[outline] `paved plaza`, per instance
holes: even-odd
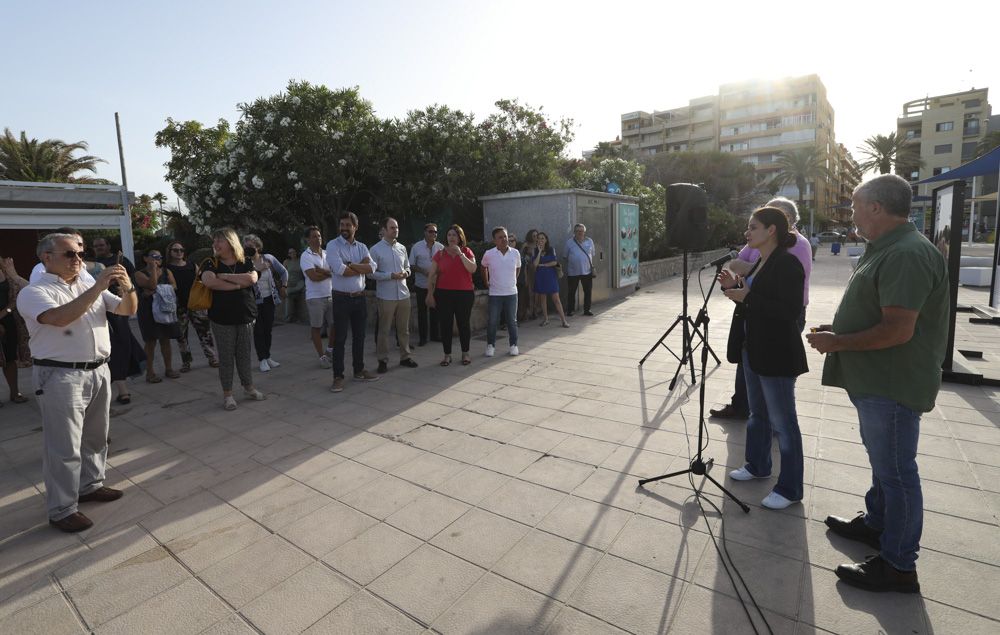
[[[237,412],[224,412],[217,376],[196,351],[195,371],[158,385],[133,383],[133,403],[113,417],[107,485],[126,491],[118,503],[81,505],[96,526],[78,535],[63,534],[47,526],[42,488],[41,431],[34,403],[0,408],[0,634],[115,633],[635,633],[754,632],[711,539],[725,535],[729,552],[775,633],[1000,633],[1000,389],[945,384],[935,410],[923,418],[919,462],[927,511],[918,570],[922,595],[869,594],[837,582],[834,566],[863,559],[871,549],[828,534],[822,521],[830,512],[850,517],[861,508],[870,477],[854,411],[843,391],[821,387],[822,356],[809,350],[810,371],[796,385],[805,456],[805,502],[776,513],[759,507],[775,479],[734,484],[725,472],[743,464],[744,424],[710,421],[706,455],[716,459],[712,474],[752,506],[746,515],[708,484],[707,523],[685,477],[637,488],[637,478],[685,468],[698,423],[698,389],[687,376],[672,393],[667,386],[677,364],[666,350],[657,350],[641,370],[637,364],[680,309],[680,280],[675,278],[597,308],[596,318],[572,317],[572,329],[523,324],[519,356],[483,357],[483,335],[473,339],[473,365],[439,367],[439,345],[417,348],[418,370],[394,367],[376,384],[349,382],[341,395],[328,392],[332,374],[318,367],[304,325],[276,327],[274,352],[282,367],[257,378],[267,402],[241,401]],[[830,322],[850,272],[848,258],[821,253],[814,269],[808,323]],[[959,315],[959,342],[984,351],[989,366],[1000,353],[1000,328],[970,324]],[[720,294],[711,301],[711,344],[723,359],[732,304]],[[709,366],[706,408],[728,401],[734,368]],[[983,302],[983,292],[962,289],[961,300]],[[27,371],[22,390],[33,392]]]

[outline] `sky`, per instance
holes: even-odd
[[[574,121],[575,140],[567,151],[572,156],[619,135],[621,113],[660,110],[686,105],[688,99],[716,93],[720,84],[818,73],[835,112],[835,138],[853,152],[869,135],[893,132],[904,101],[989,86],[995,114],[1000,112],[1000,70],[995,37],[1000,1],[968,0],[960,5],[911,1],[759,2],[522,1],[329,1],[281,0],[64,3],[47,0],[0,0],[0,58],[6,62],[0,80],[0,126],[35,137],[89,142],[90,153],[105,159],[97,176],[121,181],[113,113],[120,112],[129,189],[138,193],[173,192],[164,179],[167,151],[154,146],[154,136],[168,117],[214,124],[220,117],[235,122],[239,103],[281,92],[291,78],[334,87],[357,86],[382,117],[402,117],[410,110],[438,103],[486,117],[497,99],[513,98]]]

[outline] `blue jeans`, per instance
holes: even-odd
[[[740,413],[745,413],[749,411],[747,399],[746,382],[742,362],[737,364],[734,392],[730,402],[734,408]],[[800,334],[804,330],[806,315],[806,309],[804,306],[797,322]]]
[[[751,368],[746,350],[744,348],[742,365],[746,381],[750,415],[747,425],[745,458],[748,471],[756,476],[767,476],[771,474],[772,462],[771,457],[772,435],[777,434],[781,463],[779,477],[773,491],[792,501],[800,501],[803,497],[803,456],[802,441],[795,406],[795,377],[763,376],[757,375]]]
[[[516,346],[518,341],[518,328],[516,316],[518,295],[514,294],[506,296],[489,296],[489,302],[488,306],[489,312],[487,331],[487,344],[495,346],[497,330],[501,312],[504,314],[507,326],[510,346]]]
[[[864,521],[871,529],[882,530],[880,556],[896,568],[905,571],[915,570],[923,519],[923,500],[916,459],[919,432],[920,414],[888,398],[858,394],[848,394],[858,413],[862,441],[867,451],[872,470],[872,485],[865,497],[867,511]]]

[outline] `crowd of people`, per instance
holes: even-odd
[[[236,374],[248,399],[265,400],[252,375],[251,345],[262,373],[279,367],[270,350],[275,313],[297,283],[309,315],[311,340],[321,367],[333,369],[331,392],[344,391],[347,336],[352,340],[352,378],[376,382],[388,369],[391,343],[398,345],[400,366],[416,368],[409,335],[411,277],[418,307],[418,347],[439,340],[443,350],[442,366],[451,365],[454,330],[458,331],[462,365],[472,364],[470,316],[474,300],[473,274],[479,269],[489,291],[486,357],[495,356],[499,329],[506,327],[510,355],[518,355],[518,324],[526,317],[547,323],[550,299],[564,328],[575,307],[575,288],[584,287],[584,315],[590,315],[594,246],[582,224],[575,227],[564,252],[570,290],[565,313],[558,294],[562,265],[545,232],[530,231],[521,249],[505,227],[492,228],[493,247],[477,262],[460,225],[449,226],[442,244],[435,224],[424,226],[424,238],[408,250],[398,242],[399,223],[392,217],[381,220],[381,240],[370,249],[356,238],[358,217],[349,211],[339,217],[339,235],[324,246],[318,226],[305,229],[306,250],[288,252],[287,267],[265,251],[261,238],[221,228],[212,234],[213,256],[197,264],[187,260],[183,244],[170,241],[165,252],[148,249],[138,270],[103,238],[94,241],[94,260],[86,260],[81,232],[66,227],[44,237],[36,248],[40,263],[25,281],[7,258],[0,261],[0,356],[12,403],[24,403],[17,381],[17,365],[30,359],[43,426],[45,487],[50,524],[66,532],[80,531],[93,525],[78,509],[78,502],[118,500],[123,492],[103,486],[111,399],[129,403],[126,380],[144,366],[148,383],[164,381],[153,372],[153,356],[159,347],[167,379],[192,368],[187,326],[193,326],[209,365],[218,368],[225,410],[237,409],[232,385]],[[917,592],[916,560],[922,526],[922,497],[915,456],[921,414],[932,409],[940,384],[948,327],[948,277],[942,254],[908,222],[911,192],[906,180],[887,174],[858,185],[852,199],[855,224],[870,244],[850,280],[832,323],[812,327],[804,339],[825,357],[823,384],[845,388],[859,415],[861,438],[872,467],[872,485],[865,497],[866,511],[852,519],[829,516],[825,522],[833,533],[876,547],[880,553],[861,563],[841,565],[835,573],[848,584],[875,591]],[[793,202],[778,198],[752,213],[743,250],[719,275],[720,287],[735,306],[726,357],[738,367],[733,402],[711,414],[723,418],[746,418],[745,464],[728,474],[734,482],[771,478],[773,438],[777,438],[780,466],[776,485],[760,504],[782,510],[803,500],[803,448],[795,404],[795,378],[809,371],[803,341],[814,245],[794,229],[799,214]],[[365,369],[366,279],[374,279],[377,311],[376,373]],[[137,313],[143,348],[132,335],[128,319]],[[182,365],[175,371],[170,341],[178,340]]]

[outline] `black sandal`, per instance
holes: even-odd
[[[21,404],[28,402],[28,398],[21,394],[22,393],[18,393],[11,398],[12,403]]]
[[[469,354],[470,353],[463,353],[463,357],[461,363],[466,366],[471,364],[472,362],[471,358]]]
[[[122,405],[127,405],[131,403],[131,399],[130,395],[119,395],[116,399],[117,402]]]
[[[445,356],[445,358],[440,362],[440,366],[445,367],[450,365],[452,360],[451,361],[451,356]]]

